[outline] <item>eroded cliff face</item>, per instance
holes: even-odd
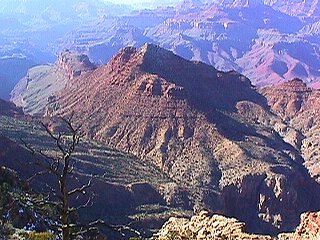
[[[268,100],[268,103],[273,111],[285,121],[289,121],[296,116],[298,112],[302,109],[303,105],[314,92],[311,88],[307,87],[303,81],[299,79],[294,79],[294,80],[272,87],[268,87],[261,90],[262,94],[266,96]]]
[[[266,232],[274,234],[280,231],[290,231],[298,225],[299,221],[298,217],[302,211],[307,211],[312,204],[314,211],[318,207],[312,203],[318,199],[308,192],[318,185],[307,178],[297,171],[284,170],[280,168],[274,172],[280,171],[270,176],[257,175],[247,176],[242,180],[237,187],[233,185],[226,186],[222,191],[222,195],[224,203],[224,209],[223,213],[228,216],[233,216],[247,223],[247,229],[251,232],[266,233]],[[291,173],[279,173],[282,171],[287,171]]]
[[[281,132],[288,134],[284,139],[290,143],[295,143],[296,149],[301,153],[304,160],[304,164],[313,178],[318,182],[320,182],[320,170],[318,162],[319,157],[318,146],[319,139],[318,141],[320,118],[320,105],[319,107],[320,94],[319,90],[313,90],[309,88],[299,79],[294,80],[272,88],[269,87],[261,90],[261,94],[265,95],[272,110],[286,122],[286,127],[282,128]]]

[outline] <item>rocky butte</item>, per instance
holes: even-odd
[[[293,117],[290,112],[297,112],[302,118],[314,107],[312,99],[317,98],[319,92],[308,88],[301,82],[296,80],[277,87],[275,93],[272,87],[257,91],[246,77],[234,71],[226,72],[218,71],[213,67],[200,62],[186,60],[155,45],[147,44],[140,49],[130,47],[122,49],[108,64],[68,79],[60,90],[49,92],[55,99],[38,110],[52,115],[59,114],[66,115],[73,112],[86,137],[101,141],[112,147],[134,154],[158,167],[176,183],[158,189],[168,205],[192,209],[197,212],[203,209],[233,217],[245,222],[248,230],[258,233],[275,233],[291,230],[298,225],[300,214],[306,211],[319,209],[320,200],[319,195],[320,191],[316,176],[316,172],[310,176],[308,169],[313,169],[315,161],[304,148],[309,146],[308,141],[314,137],[312,129],[319,126],[316,117],[311,124],[296,129],[295,120],[289,121],[286,116]],[[302,101],[309,99],[307,107],[300,108],[294,97],[302,94]],[[276,104],[283,96],[288,100],[288,104]],[[41,78],[36,78],[39,84],[45,80]],[[23,91],[21,95],[27,95],[29,91]]]
[[[95,65],[91,63],[86,55],[79,55],[67,50],[60,54],[55,65],[42,65],[34,67],[28,70],[28,72],[26,76],[20,80],[11,93],[11,101],[22,108],[26,114],[39,115],[44,115],[47,110],[46,106],[55,100],[55,93],[61,90],[65,85],[67,81],[86,73],[88,71],[95,69]]]

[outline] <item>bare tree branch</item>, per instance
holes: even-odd
[[[70,196],[74,194],[85,194],[84,191],[89,188],[91,187],[92,181],[98,176],[93,176],[95,177],[91,177],[87,183],[87,184],[84,185],[78,188],[76,188],[68,192],[69,197]]]
[[[87,201],[85,201],[87,202],[83,204],[78,206],[77,207],[69,208],[68,212],[70,213],[79,211],[80,210],[88,207],[93,205],[92,201],[93,197],[89,197]]]
[[[56,158],[48,155],[42,152],[44,151],[40,150],[37,150],[30,145],[28,144],[21,138],[20,140],[24,145],[31,153],[35,158],[35,159],[37,162],[35,164],[45,169],[49,172],[54,174],[57,175],[58,170],[60,163],[59,159]],[[39,159],[39,156],[43,158]],[[36,173],[35,175],[41,175]],[[44,161],[45,163],[42,162]]]
[[[91,187],[94,179],[105,177],[107,173],[99,176],[98,175],[90,176],[86,183],[80,183],[79,175],[75,174],[76,165],[76,161],[73,157],[76,148],[80,141],[80,134],[79,136],[80,127],[75,127],[72,122],[74,115],[73,112],[68,118],[60,117],[61,121],[65,124],[68,129],[68,133],[55,133],[49,129],[49,127],[43,123],[41,123],[48,135],[54,142],[57,150],[55,157],[42,150],[38,150],[22,140],[25,146],[37,159],[37,163],[43,170],[36,173],[28,179],[32,182],[36,177],[48,174],[52,174],[56,179],[59,184],[56,188],[46,185],[50,191],[50,198],[43,199],[43,202],[36,201],[32,203],[40,205],[47,203],[54,205],[59,215],[59,219],[55,227],[62,233],[59,237],[61,236],[63,240],[69,240],[77,236],[87,234],[96,231],[98,232],[99,226],[107,227],[118,232],[124,236],[124,232],[130,232],[140,237],[142,235],[138,231],[130,227],[130,225],[111,225],[107,224],[102,220],[97,220],[87,224],[82,224],[75,222],[73,218],[79,210],[89,207],[93,205],[93,196],[89,197],[83,204],[76,206],[71,206],[70,199],[78,200],[81,196],[86,194],[86,190]],[[73,181],[77,181],[75,185],[79,185],[79,187],[75,187],[71,189],[71,183],[74,184]],[[53,196],[58,202],[52,202]]]
[[[45,171],[41,171],[36,173],[32,176],[27,179],[26,182],[28,183],[32,182],[35,178],[43,175],[51,173],[50,172],[50,170],[43,170]]]

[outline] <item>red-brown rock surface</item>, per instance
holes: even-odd
[[[274,112],[286,121],[293,118],[301,109],[304,102],[305,102],[312,92],[312,88],[311,90],[302,80],[298,79],[293,80],[276,86],[271,87],[267,87],[261,90],[262,93],[266,95],[268,99],[268,103],[271,107]]]
[[[87,136],[104,142],[111,146],[132,153],[155,164],[188,191],[191,206],[196,210],[205,208],[224,213],[229,216],[235,216],[248,223],[249,230],[274,232],[291,229],[298,224],[298,220],[302,211],[314,209],[318,206],[319,187],[308,175],[302,165],[303,161],[298,151],[299,132],[293,128],[283,129],[288,127],[286,122],[269,111],[266,99],[253,88],[247,78],[235,72],[224,73],[202,63],[188,61],[154,45],[145,45],[142,49],[128,48],[122,49],[109,64],[70,80],[58,97],[59,113],[68,115],[73,112],[77,121]],[[288,113],[292,114],[299,111],[299,100],[282,106],[289,106]],[[293,87],[298,93],[300,88]]]
[[[159,232],[153,236],[153,240],[164,240],[173,239],[177,240],[190,239],[205,240],[214,239],[221,240],[225,239],[252,240],[271,240],[272,238],[268,236],[249,234],[245,232],[245,224],[233,218],[229,218],[219,215],[215,215],[211,216],[206,212],[204,211],[193,217],[190,220],[182,218],[170,218],[165,224]]]
[[[320,212],[308,212],[301,215],[301,220],[300,224],[296,230],[296,234],[300,235],[298,236],[312,237],[316,238],[317,236],[319,239],[320,235]]]
[[[261,92],[267,99],[272,110],[286,122],[287,127],[282,131],[288,133],[289,128],[292,134],[289,134],[287,140],[290,142],[297,142],[296,146],[302,153],[305,163],[305,165],[308,169],[311,175],[320,183],[319,150],[318,152],[319,144],[319,138],[318,138],[320,131],[319,127],[320,125],[320,91],[306,87],[306,85],[300,80],[296,79],[289,82],[273,87],[268,87],[261,90]]]
[[[309,108],[304,106],[305,99],[317,99],[317,92],[308,89],[302,82],[297,80],[275,88],[263,89],[259,94],[247,78],[235,72],[221,72],[206,64],[188,61],[154,45],[145,45],[142,49],[124,48],[106,65],[67,80],[59,91],[49,92],[55,97],[46,108],[51,109],[48,114],[60,114],[67,115],[73,113],[76,123],[82,126],[82,130],[87,137],[96,139],[118,149],[132,153],[155,165],[176,182],[176,186],[164,186],[160,191],[167,203],[196,210],[207,209],[230,216],[235,216],[246,223],[250,231],[274,233],[291,230],[298,225],[300,213],[310,210],[317,210],[320,203],[319,192],[319,184],[315,182],[317,171],[311,171],[313,180],[304,167],[310,168],[305,158],[309,154],[317,155],[302,148],[315,149],[318,141],[307,143],[306,133],[311,134],[315,139],[314,131],[303,132],[294,121],[301,123],[296,116],[303,116],[316,107],[317,102],[309,101]],[[316,112],[311,122],[302,125],[315,129],[318,125]],[[46,82],[47,78],[38,78],[39,87]],[[318,167],[315,156],[311,162],[314,168]]]

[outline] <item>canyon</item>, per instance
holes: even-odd
[[[82,5],[77,5],[75,1],[69,2],[65,4],[57,1],[43,6],[39,6],[38,15],[28,5],[32,4],[37,7],[37,0],[31,0],[28,4],[21,3],[17,0],[16,7],[6,12],[13,5],[8,1],[4,2],[2,12],[0,10],[0,22],[4,24],[0,29],[0,42],[2,46],[0,53],[0,70],[15,65],[21,67],[10,69],[10,73],[0,74],[0,97],[9,100],[11,91],[20,78],[24,76],[30,67],[43,64],[53,64],[57,54],[67,49],[86,55],[97,65],[106,64],[122,48],[128,46],[141,47],[146,43],[154,43],[187,59],[201,61],[212,65],[219,70],[226,71],[235,70],[248,77],[254,85],[261,87],[280,83],[296,78],[300,78],[310,86],[317,88],[319,80],[319,4],[317,0],[297,1],[203,1],[188,0],[177,3],[173,6],[162,6],[155,9],[142,9],[134,10],[127,6],[104,3],[93,0],[83,1]],[[9,15],[16,16],[14,21]],[[19,9],[25,9],[22,13]]]
[[[34,88],[25,88],[13,97],[23,99],[14,103],[28,112],[33,103],[24,100],[25,96],[33,96],[34,102],[43,102],[42,107],[33,111],[32,115],[63,116],[74,115],[75,122],[80,125],[86,138],[96,140],[109,146],[135,155],[159,169],[178,185],[162,196],[166,204],[183,207],[196,212],[205,209],[234,217],[245,222],[249,231],[273,234],[291,230],[298,225],[300,214],[306,211],[317,210],[319,202],[319,170],[317,162],[317,145],[315,140],[319,126],[316,106],[318,91],[309,87],[301,80],[297,79],[275,86],[258,89],[252,86],[248,78],[234,71],[226,72],[219,71],[213,67],[197,61],[188,61],[161,47],[148,43],[139,49],[131,47],[124,48],[106,65],[98,67],[92,65],[86,57],[77,56],[71,52],[66,52],[61,55],[56,64],[47,72],[38,73],[38,77],[27,81],[31,86],[33,81],[39,86],[45,86],[49,74],[53,83],[62,79],[50,75],[51,69],[60,69],[64,75],[65,82],[60,89],[46,88],[50,101],[42,101],[44,91],[39,91]],[[177,203],[175,194],[182,194]]]
[[[77,1],[49,3],[43,9],[40,5],[37,17],[27,2],[14,1],[18,7],[14,9],[7,0],[0,10],[0,22],[7,23],[0,26],[0,99],[0,164],[25,180],[38,171],[35,160],[26,147],[26,142],[38,149],[55,152],[55,144],[45,130],[44,125],[54,134],[66,133],[61,118],[72,117],[73,124],[80,127],[81,142],[74,156],[77,165],[74,173],[80,181],[86,181],[91,173],[100,175],[88,193],[94,196],[95,204],[87,211],[79,212],[87,219],[101,218],[110,223],[131,224],[145,236],[160,240],[169,239],[229,239],[317,239],[319,234],[320,187],[319,146],[320,122],[320,87],[319,0],[292,1],[280,0],[241,1],[227,0],[212,1],[186,0],[170,6],[163,6],[153,9],[132,9],[127,6],[88,0],[78,6]],[[31,187],[40,192],[55,182],[50,177],[38,179]],[[107,232],[108,239],[128,239],[120,234]],[[7,8],[18,18],[14,21],[2,12]],[[16,28],[4,27],[14,22]],[[82,204],[77,199],[72,204]],[[35,167],[23,167],[27,163]],[[29,1],[37,5],[37,0]]]

